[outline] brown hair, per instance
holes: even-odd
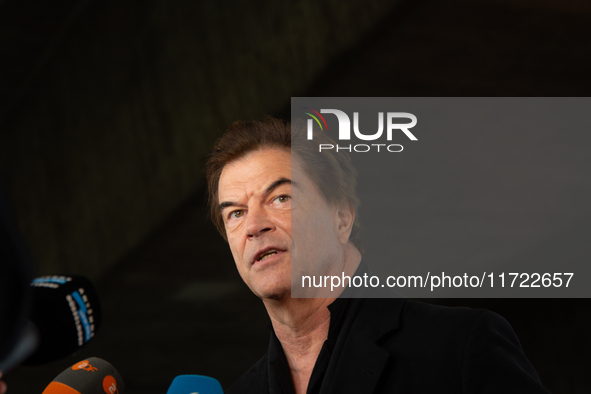
[[[320,153],[316,152],[317,143],[337,145],[330,138],[318,130],[314,130],[314,144],[305,141],[306,130],[303,122],[298,122],[292,125],[288,122],[271,117],[267,117],[261,121],[235,121],[215,144],[206,164],[206,175],[208,190],[208,202],[211,219],[222,236],[227,240],[223,219],[218,206],[219,202],[218,191],[220,176],[225,165],[241,158],[250,153],[261,149],[274,147],[289,150],[301,159],[306,173],[317,186],[327,201],[334,205],[348,203],[352,205],[356,216],[350,238],[352,243],[361,250],[361,230],[358,216],[359,200],[356,193],[357,173],[348,154],[344,152],[335,152],[331,150],[326,150]]]

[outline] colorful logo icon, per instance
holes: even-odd
[[[112,375],[107,375],[103,380],[103,388],[106,394],[118,394],[117,384],[115,379]]]
[[[319,117],[322,121],[328,132],[328,127],[324,118],[320,113],[313,109],[306,107],[301,107],[303,108],[313,112],[315,114],[313,114],[309,112],[303,112],[313,118],[317,123],[322,131],[324,130],[323,127],[318,118]]]
[[[85,370],[90,372],[97,371],[97,368],[93,367],[89,362],[88,360],[84,360],[78,363],[73,366],[72,367],[73,370]]]

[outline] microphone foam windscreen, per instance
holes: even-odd
[[[210,377],[197,375],[178,375],[173,381],[166,394],[223,394],[223,391],[220,383],[215,379]]]
[[[94,357],[81,361],[68,368],[56,377],[47,387],[42,394],[123,394],[125,389],[123,381],[119,374],[111,364],[99,358]]]
[[[47,363],[76,353],[93,337],[101,322],[101,312],[97,294],[91,282],[83,276],[48,276],[35,279],[31,282],[32,296],[32,302],[30,319],[39,330],[40,338],[40,346],[34,354],[28,358],[25,364],[32,365]]]

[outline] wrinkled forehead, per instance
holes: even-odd
[[[275,148],[265,148],[250,152],[226,164],[223,168],[221,172],[218,184],[218,199],[222,199],[224,194],[229,191],[235,189],[245,189],[254,190],[265,187],[265,183],[272,182],[277,178],[284,178],[291,179],[292,169],[292,157],[289,149]]]
[[[281,177],[290,179],[293,186],[301,192],[314,192],[319,193],[326,199],[314,178],[310,174],[310,170],[305,164],[299,155],[287,148],[279,147],[267,147],[250,152],[228,163],[223,167],[218,184],[218,202],[222,200],[226,194],[248,189],[254,190],[265,187],[265,182],[272,182]]]

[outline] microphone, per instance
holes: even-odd
[[[37,365],[51,362],[76,353],[94,336],[101,323],[101,309],[96,292],[91,282],[83,276],[60,276],[54,275],[34,279],[30,285],[32,296],[29,320],[22,331],[20,340],[13,347],[12,354],[0,361],[0,367],[5,372],[24,361],[25,365]]]
[[[16,366],[20,364],[38,348],[39,344],[39,333],[36,327],[30,321],[24,321],[20,330],[20,331],[11,345],[10,351],[1,358],[0,359],[0,371],[6,373]]]
[[[5,359],[10,358],[15,351],[15,347],[22,342],[24,343],[17,352],[28,351],[32,344],[36,346],[33,332],[26,327],[25,319],[28,315],[31,298],[31,293],[29,284],[33,275],[31,257],[28,252],[17,228],[2,180],[0,175],[0,370],[7,372],[3,367]]]
[[[47,363],[76,353],[93,337],[101,322],[101,309],[95,289],[90,280],[82,276],[59,276],[55,275],[37,278],[32,281],[33,299],[30,319],[40,332],[40,347],[24,362],[28,365],[35,365]]]
[[[223,394],[223,390],[218,380],[210,377],[198,375],[178,375],[173,381],[166,394]]]
[[[68,368],[58,375],[46,388],[41,394],[124,394],[125,386],[121,377],[114,367],[109,363],[99,358],[93,357],[79,362]]]

